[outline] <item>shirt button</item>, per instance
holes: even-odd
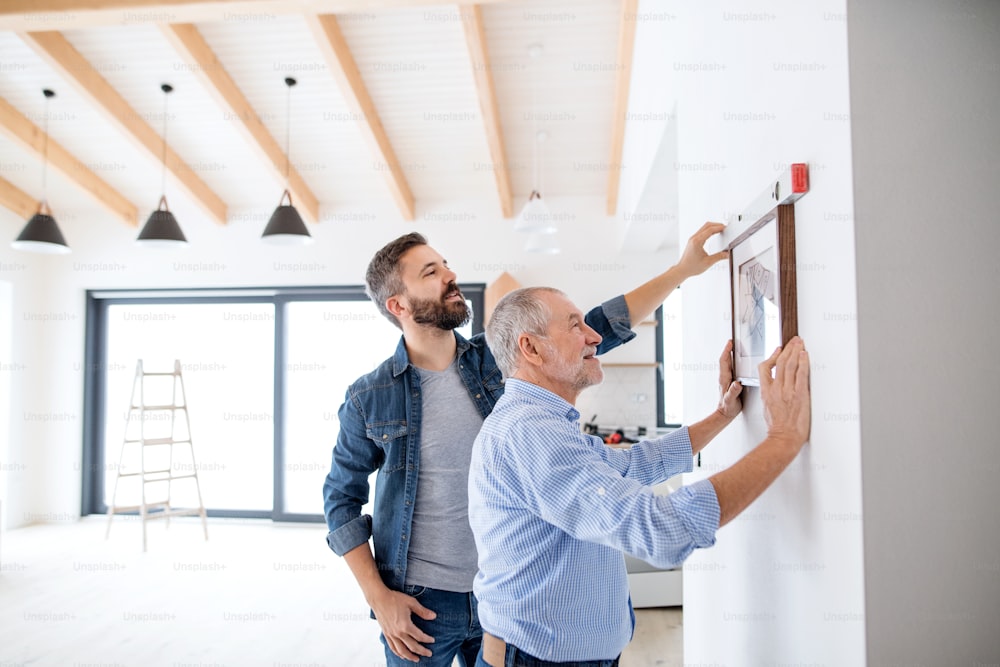
[[[478,394],[478,392],[475,396],[476,400],[477,399],[481,398],[481,394]]]
[[[605,491],[604,487],[598,487],[597,490],[597,494],[600,496],[604,496],[606,492]]]
[[[382,438],[383,440],[387,440],[388,438],[387,434],[383,434]]]

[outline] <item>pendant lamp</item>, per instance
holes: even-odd
[[[187,241],[176,219],[168,207],[165,194],[167,131],[167,96],[174,89],[168,84],[162,84],[161,89],[164,94],[164,121],[162,141],[161,180],[161,196],[157,209],[153,211],[145,223],[136,240],[136,244],[148,247],[166,248],[187,246]]]
[[[525,246],[525,250],[532,253],[553,255],[561,252],[555,233],[532,233],[528,238]]]
[[[65,254],[71,252],[47,203],[47,155],[48,133],[48,101],[56,95],[52,90],[42,89],[46,101],[45,106],[43,152],[43,195],[36,212],[28,221],[18,236],[11,244],[14,249],[51,254]]]
[[[529,232],[543,234],[555,233],[556,229],[550,212],[542,197],[539,169],[539,147],[548,137],[548,133],[543,130],[539,131],[537,127],[538,113],[537,109],[536,96],[537,81],[533,81],[532,88],[532,125],[534,133],[533,156],[532,190],[527,202],[515,220],[514,230],[520,232]],[[528,47],[528,53],[531,59],[537,62],[544,48],[539,44],[533,44]]]
[[[556,229],[551,213],[541,195],[538,173],[538,165],[537,144],[546,141],[548,134],[544,131],[538,131],[536,135],[536,145],[534,157],[534,187],[526,204],[521,211],[515,221],[514,231],[547,234],[555,233]]]
[[[262,240],[272,245],[304,245],[312,242],[312,238],[301,216],[293,205],[289,189],[290,155],[290,101],[291,89],[297,82],[294,78],[288,77],[284,79],[288,90],[286,102],[286,147],[285,187],[278,205],[271,217],[262,234]],[[284,204],[286,197],[288,202]]]

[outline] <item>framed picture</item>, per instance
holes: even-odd
[[[730,243],[731,313],[735,377],[745,386],[759,386],[758,365],[770,356],[778,345],[784,345],[797,333],[796,270],[794,223],[794,205],[789,203],[776,206],[753,223]]]

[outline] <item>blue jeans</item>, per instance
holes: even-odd
[[[385,648],[387,667],[413,667],[417,665],[429,667],[451,667],[456,656],[461,667],[473,667],[480,650],[482,635],[477,609],[477,601],[473,593],[459,593],[418,586],[405,586],[402,592],[415,598],[420,604],[436,613],[435,619],[428,621],[414,615],[413,620],[416,626],[435,639],[434,644],[425,644],[433,653],[431,657],[421,656],[418,663],[404,660],[393,653],[382,635],[381,640]]]
[[[512,645],[507,644],[504,663],[504,667],[619,667],[619,658],[611,660],[556,662],[542,660],[524,652]],[[491,667],[483,658],[481,650],[475,662],[475,667]]]

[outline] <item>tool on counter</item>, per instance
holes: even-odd
[[[601,432],[597,422],[597,416],[595,413],[589,422],[585,422],[583,426],[583,432],[589,434],[595,435],[601,438],[607,444],[628,444],[637,442],[637,440],[625,436],[624,431],[620,428],[613,431]]]

